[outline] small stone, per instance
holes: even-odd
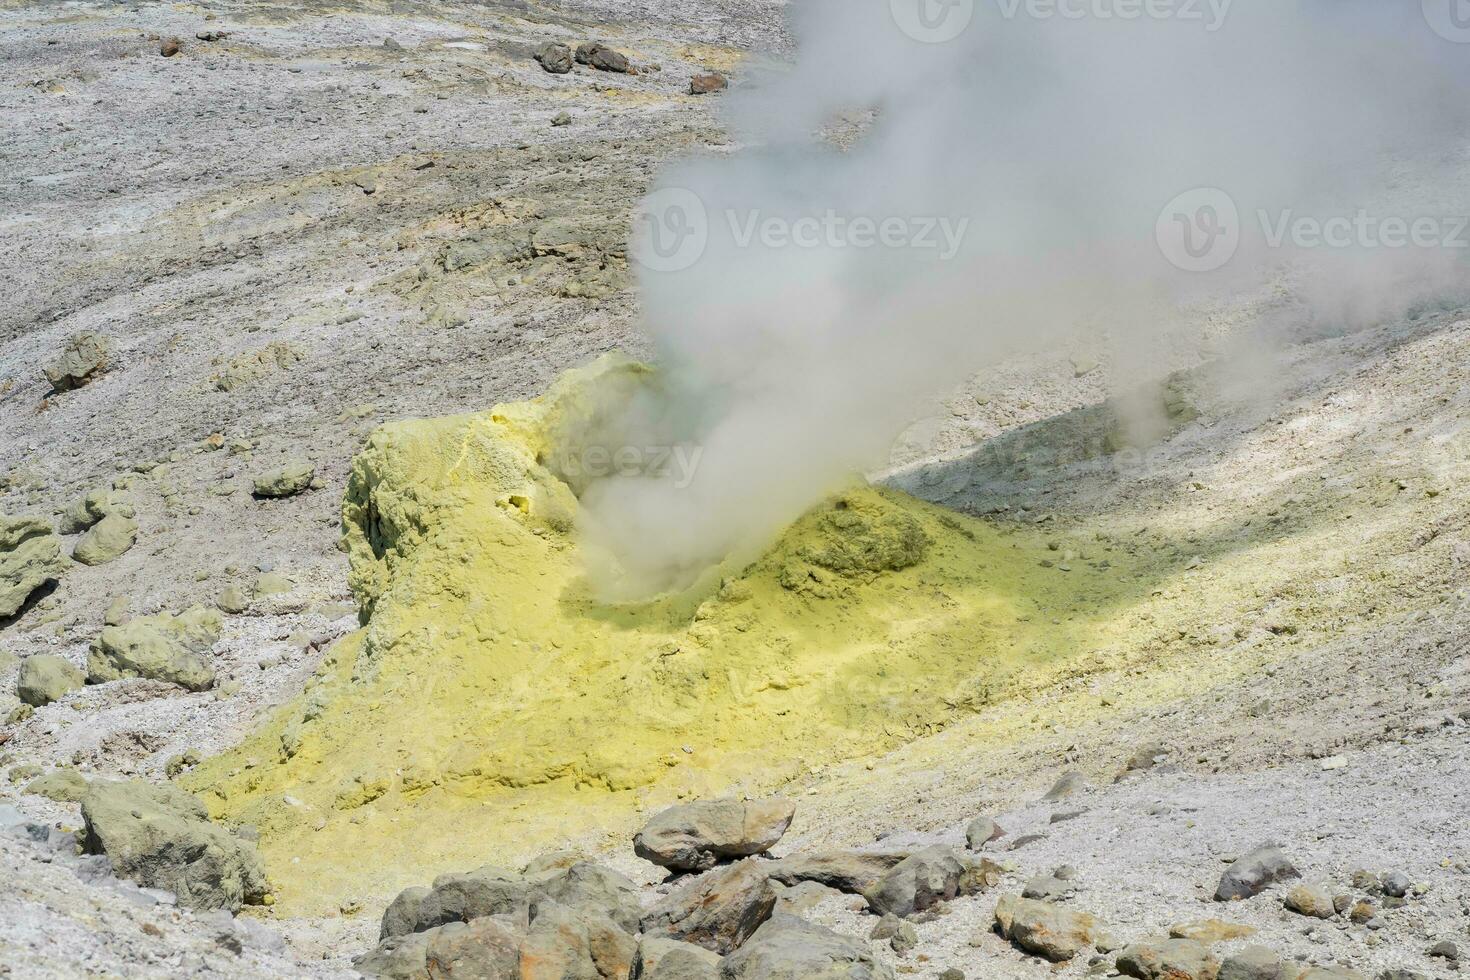
[[[1171,938],[1191,940],[1209,945],[1246,938],[1255,934],[1257,930],[1249,926],[1213,919],[1208,919],[1172,926],[1169,932]]]
[[[1291,889],[1284,898],[1284,905],[1290,911],[1305,916],[1322,919],[1331,919],[1336,912],[1332,898],[1325,888],[1303,884]]]
[[[42,796],[55,802],[72,803],[79,802],[87,791],[88,780],[76,769],[64,768],[39,776],[25,786],[25,793]]]
[[[571,72],[573,64],[573,55],[569,45],[553,42],[545,45],[536,52],[535,58],[545,71],[554,74],[566,74]]]
[[[1051,876],[1039,876],[1028,881],[1024,887],[1022,894],[1023,898],[1047,901],[1055,901],[1073,892],[1071,886],[1066,882]]]
[[[1214,980],[1220,967],[1206,946],[1198,942],[1184,939],[1172,939],[1136,944],[1125,949],[1118,957],[1117,968],[1123,975],[1143,980]]]
[[[182,45],[180,39],[176,37],[170,37],[161,42],[159,50],[160,55],[164,57],[172,57],[180,53]]]
[[[987,844],[1005,836],[1005,831],[994,821],[987,817],[980,816],[972,820],[966,829],[966,840],[968,848],[973,851],[979,851]]]
[[[1383,876],[1381,883],[1383,894],[1396,898],[1404,898],[1412,888],[1412,883],[1406,874],[1401,871],[1394,871]]]
[[[625,55],[598,42],[580,44],[575,53],[576,62],[604,71],[616,73],[633,73],[631,64]]]
[[[561,111],[552,117],[551,124],[554,127],[564,127],[572,124],[573,118],[569,112],[565,111]]]
[[[236,584],[226,588],[220,593],[216,604],[221,611],[230,614],[239,614],[245,612],[249,606],[250,598],[246,590]]]
[[[1300,878],[1299,872],[1276,846],[1262,845],[1233,862],[1222,876],[1214,896],[1216,901],[1235,901],[1253,897],[1273,883]]]
[[[1348,919],[1357,924],[1365,924],[1377,914],[1377,909],[1370,901],[1357,901],[1348,912]]]
[[[266,499],[278,499],[293,496],[309,488],[315,475],[314,465],[307,460],[292,460],[281,467],[261,474],[254,479],[254,497]]]
[[[917,947],[919,939],[915,927],[909,922],[900,920],[893,934],[889,940],[889,945],[896,954],[905,955]]]
[[[127,596],[117,596],[112,600],[104,614],[104,626],[121,626],[127,622],[129,614],[130,603]]]
[[[1099,926],[1092,916],[1046,903],[1007,895],[998,900],[994,913],[997,931],[1023,951],[1057,962],[1071,960],[1098,938]]]
[[[43,372],[53,391],[58,393],[70,391],[88,384],[105,371],[109,363],[109,343],[106,338],[96,333],[86,332],[70,337],[58,358],[44,367]]]
[[[1460,958],[1460,950],[1454,942],[1445,939],[1432,945],[1427,952],[1430,957],[1458,962]]]
[[[1289,966],[1271,950],[1257,946],[1252,946],[1226,958],[1221,966],[1217,980],[1295,980],[1298,974],[1297,970]]]
[[[1089,789],[1090,785],[1081,773],[1073,771],[1063,775],[1042,798],[1044,801],[1053,802]]]
[[[26,658],[22,663],[17,682],[17,695],[24,704],[34,707],[42,707],[60,699],[70,692],[81,688],[85,682],[85,676],[82,671],[60,656],[52,654],[38,654]]]
[[[255,580],[251,590],[255,596],[270,596],[290,593],[293,589],[294,585],[289,578],[277,572],[267,571],[259,575]]]
[[[952,847],[934,846],[914,853],[891,869],[871,888],[864,893],[870,907],[879,914],[895,914],[903,918],[926,910],[941,902],[953,900],[959,894],[961,881],[965,877],[967,866]]]
[[[691,80],[689,92],[693,95],[703,95],[723,91],[728,88],[728,81],[722,74],[715,72],[695,74]]]

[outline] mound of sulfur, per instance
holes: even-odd
[[[355,462],[343,509],[345,545],[363,628],[334,646],[303,694],[236,750],[199,766],[186,780],[219,817],[255,824],[281,900],[290,909],[315,911],[481,861],[503,863],[583,834],[631,832],[637,809],[693,795],[770,786],[822,764],[876,752],[943,726],[953,714],[985,704],[1004,682],[1019,683],[1031,664],[1056,658],[1061,626],[1041,637],[1033,623],[1074,602],[1077,589],[1102,585],[1083,567],[1062,586],[1008,532],[889,491],[857,485],[810,511],[750,564],[719,569],[685,592],[638,604],[605,605],[593,597],[576,544],[577,492],[550,464],[563,448],[606,428],[607,421],[658,379],[647,367],[610,356],[561,379],[540,399],[463,417],[394,423],[377,431]]]

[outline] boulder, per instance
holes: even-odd
[[[214,670],[205,660],[220,635],[221,619],[218,610],[194,607],[176,616],[165,614],[137,618],[121,626],[106,626],[90,647],[87,680],[92,683],[103,683],[131,677],[147,678],[175,684],[191,691],[201,691],[212,687],[215,677]]]
[[[59,356],[43,368],[43,373],[55,393],[66,392],[85,385],[105,371],[109,361],[109,344],[105,337],[93,332],[86,332],[70,337]]]
[[[648,937],[673,939],[694,944],[724,956],[742,945],[772,914],[776,901],[776,888],[769,879],[767,862],[757,858],[749,858],[706,874],[671,893],[645,915],[641,923],[642,932]]]
[[[864,943],[793,916],[782,914],[772,918],[761,926],[740,949],[726,958],[720,975],[729,980],[892,980],[894,974],[887,965],[875,960]]]
[[[34,518],[6,518],[0,515],[0,623],[19,613],[33,593],[49,583],[57,581],[66,570],[69,563],[61,554],[60,540],[45,522]]]
[[[911,855],[907,852],[881,852],[832,851],[793,855],[772,863],[768,876],[785,886],[794,886],[804,882],[812,882],[849,894],[861,894],[874,887],[885,874]]]
[[[668,939],[644,938],[640,943],[632,965],[630,980],[719,980],[722,958],[698,946]]]
[[[106,489],[97,489],[89,492],[66,507],[59,516],[58,525],[59,533],[67,535],[80,533],[92,527],[109,514],[117,513],[126,518],[133,518],[136,514],[131,506],[121,501],[114,492]]]
[[[106,515],[82,535],[75,544],[72,555],[77,562],[89,566],[97,566],[113,561],[132,548],[137,538],[138,526],[135,520],[115,511]]]
[[[1230,865],[1221,877],[1214,896],[1216,901],[1228,901],[1241,900],[1253,897],[1273,883],[1300,878],[1299,872],[1276,846],[1267,844],[1263,845],[1240,857]]]
[[[535,57],[544,70],[553,74],[566,74],[572,70],[573,62],[573,52],[567,44],[553,42],[546,44],[539,49]]]
[[[1299,969],[1286,963],[1270,949],[1253,945],[1224,959],[1216,980],[1296,980]]]
[[[988,817],[980,816],[971,821],[966,828],[966,837],[967,847],[973,851],[981,850],[985,845],[1005,836],[1005,831],[994,821]]]
[[[22,662],[17,681],[17,695],[23,703],[35,707],[41,707],[61,698],[71,691],[80,689],[85,681],[85,675],[77,668],[60,656],[52,654],[40,654],[28,657]]]
[[[1286,909],[1300,915],[1322,919],[1331,919],[1336,913],[1332,896],[1328,890],[1319,886],[1300,884],[1291,889],[1284,898],[1283,903]]]
[[[519,952],[519,980],[566,980],[572,978],[591,980],[625,980],[630,974],[638,942],[609,918],[591,911],[577,910],[551,903],[539,907]]]
[[[107,855],[116,874],[145,887],[173,891],[182,907],[200,910],[223,908],[235,913],[244,904],[264,903],[268,889],[264,870],[254,846],[210,822],[203,802],[170,784],[154,785],[142,780],[91,782],[80,803],[84,828],[83,846],[87,853]]]
[[[704,801],[671,807],[655,815],[634,837],[634,850],[638,856],[661,866],[683,870],[706,870],[721,860],[746,857],[766,852],[782,838],[794,816],[794,803],[781,799],[748,802],[733,800]]]
[[[1171,939],[1137,944],[1125,949],[1118,957],[1117,968],[1123,975],[1142,980],[1216,980],[1220,965],[1212,956],[1207,946],[1189,939]]]
[[[893,867],[864,895],[871,909],[879,915],[892,914],[905,917],[927,909],[940,902],[954,899],[959,893],[961,879],[968,867],[953,848],[945,846],[933,846],[917,852]]]
[[[1097,941],[1100,931],[1097,921],[1090,915],[1061,908],[1051,904],[1008,895],[1001,898],[995,908],[996,931],[1023,951],[1057,962],[1070,960]]]
[[[315,475],[314,464],[305,460],[292,460],[280,467],[258,475],[254,480],[253,495],[258,498],[277,499],[293,496],[309,488]]]
[[[89,784],[87,779],[75,769],[62,768],[38,777],[26,785],[25,793],[41,796],[56,802],[72,803],[79,802],[85,794]]]
[[[495,917],[482,917],[467,923],[450,923],[430,931],[424,953],[424,964],[428,976],[437,980],[517,980],[520,975],[518,964],[523,935],[520,929],[505,920]]]

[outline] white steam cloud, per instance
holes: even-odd
[[[855,472],[877,467],[921,405],[1007,352],[1053,348],[1102,331],[1137,362],[1177,322],[1181,303],[1200,294],[1256,289],[1286,268],[1321,317],[1371,320],[1464,285],[1470,246],[1467,144],[1470,116],[1470,44],[1414,0],[806,0],[790,10],[799,53],[794,64],[746,80],[725,103],[741,151],[673,166],[647,201],[635,240],[647,325],[668,375],[666,392],[615,427],[621,445],[662,455],[671,465],[627,468],[585,488],[586,539],[608,591],[629,596],[680,586],[724,556],[765,547],[773,533]],[[854,136],[844,148],[830,137],[845,127]]]

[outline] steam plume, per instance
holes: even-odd
[[[1437,32],[1418,4],[1360,0],[1254,0],[1149,4],[1084,0],[1052,7],[1023,0],[976,0],[969,23],[952,39],[914,38],[943,16],[966,14],[968,0],[809,0],[791,8],[796,63],[751,79],[727,99],[729,122],[745,149],[670,167],[649,199],[639,253],[646,324],[669,380],[662,399],[626,419],[618,438],[631,447],[681,447],[685,464],[612,474],[584,490],[587,544],[607,561],[600,574],[608,588],[632,595],[676,586],[733,551],[760,549],[778,529],[854,472],[877,467],[919,406],[1007,352],[1053,348],[1101,332],[1145,363],[1148,346],[1179,324],[1181,303],[1206,293],[1257,289],[1287,268],[1317,315],[1351,321],[1386,316],[1464,281],[1468,249],[1451,244],[1455,216],[1470,214],[1465,188],[1470,47]],[[1290,223],[1359,216],[1376,232],[1392,219],[1439,221],[1440,243],[1387,247],[1354,229],[1349,246],[1310,244]],[[821,131],[861,113],[866,121],[850,147],[838,148]],[[863,232],[888,220],[892,236],[872,244]],[[913,24],[919,3],[935,16]],[[1291,231],[1272,242],[1283,214]]]

